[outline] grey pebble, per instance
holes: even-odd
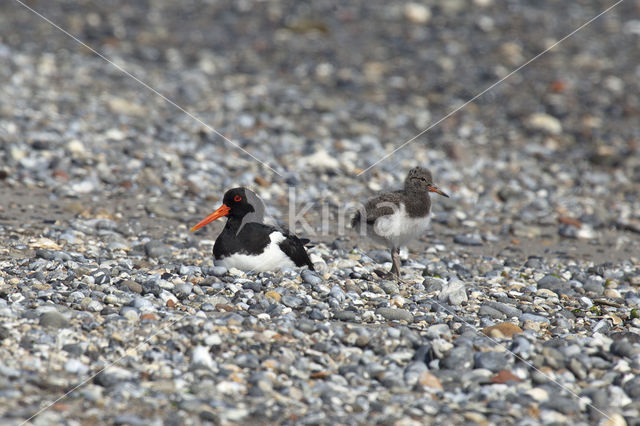
[[[382,281],[379,285],[386,294],[393,295],[398,294],[400,291],[398,284],[392,281]]]
[[[474,369],[482,368],[487,369],[493,372],[497,372],[501,370],[508,369],[509,365],[509,358],[506,353],[496,352],[491,351],[489,352],[476,352],[474,355]]]
[[[391,308],[383,307],[376,309],[375,313],[383,317],[388,320],[395,320],[411,322],[413,321],[413,316],[410,312],[406,311],[408,310]]]
[[[472,368],[474,361],[472,349],[466,345],[463,345],[455,347],[445,355],[443,359],[440,360],[440,363],[443,368],[454,370],[466,370]]]
[[[189,283],[183,283],[175,286],[174,293],[179,299],[185,299],[191,294],[194,287],[193,284]]]
[[[172,251],[171,247],[161,241],[156,240],[152,240],[145,244],[144,249],[147,256],[155,258],[168,257],[171,255]]]
[[[540,315],[533,314],[529,313],[523,313],[523,314],[519,316],[519,321],[523,323],[526,321],[532,321],[538,323],[543,323],[548,324],[550,323],[549,319]]]
[[[311,285],[316,285],[321,284],[323,280],[317,274],[313,272],[308,270],[304,270],[301,274],[303,281]]]
[[[452,278],[450,281],[443,285],[443,287],[438,296],[438,299],[442,301],[446,301],[452,305],[457,306],[461,305],[464,302],[468,301],[464,282],[456,278]]]
[[[41,315],[39,320],[39,324],[44,327],[48,327],[57,329],[69,327],[70,324],[68,319],[62,314],[56,311],[52,311],[50,312],[46,312]]]
[[[480,308],[478,312],[478,315],[483,316],[488,316],[494,319],[501,319],[506,318],[506,315],[502,312],[486,304],[483,304]]]
[[[334,313],[333,316],[334,319],[342,321],[355,321],[357,320],[357,316],[355,312],[354,311],[342,310],[344,311],[339,311]],[[320,319],[324,319],[323,315]]]
[[[283,295],[281,300],[284,305],[294,309],[301,307],[304,303],[304,301],[300,298],[295,296],[289,295],[285,295],[284,297]]]
[[[153,304],[149,299],[141,297],[135,297],[132,302],[132,307],[133,307],[140,310],[141,309],[145,309],[152,308]]]
[[[459,234],[453,237],[454,243],[467,246],[482,246],[483,244],[482,238],[479,235],[475,234],[470,235],[466,234]]]

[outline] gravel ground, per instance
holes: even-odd
[[[368,166],[611,5],[612,1],[550,2],[479,0],[404,2],[216,2],[32,1],[28,4],[201,119],[194,120],[12,0],[0,5],[0,424],[133,424],[507,424],[638,424],[640,401],[640,1],[628,0],[375,167]],[[295,232],[312,240],[311,256],[319,271],[285,271],[254,275],[213,265],[210,249],[222,222],[191,235],[187,229],[213,209],[226,189],[240,185],[251,187],[264,198],[273,221],[287,225],[291,205],[306,211]],[[390,264],[390,254],[340,228],[348,202],[363,201],[379,190],[399,187],[410,166],[428,166],[450,199],[433,196],[433,229],[403,252],[403,283],[381,279]],[[261,164],[217,135],[208,124],[265,163]]]

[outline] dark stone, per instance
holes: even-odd
[[[472,368],[474,363],[473,356],[472,348],[466,345],[460,345],[462,346],[457,346],[447,353],[441,361],[441,366],[446,369],[457,370],[466,370]]]

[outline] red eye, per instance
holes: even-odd
[[[234,201],[237,202],[238,202],[242,201],[242,197],[238,195],[237,195],[234,197]]]

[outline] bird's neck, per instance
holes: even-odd
[[[242,217],[230,216],[228,216],[226,224],[224,228],[224,232],[225,231],[237,232],[240,227],[242,223]]]

